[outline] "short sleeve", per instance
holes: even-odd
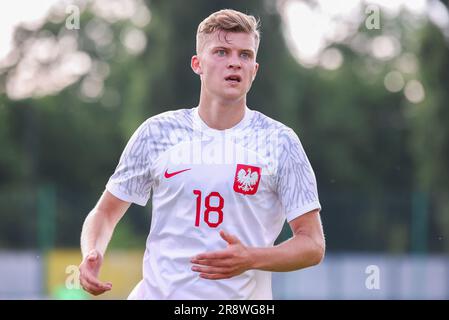
[[[106,186],[106,189],[121,200],[135,203],[144,207],[149,199],[153,181],[150,170],[151,166],[151,153],[149,148],[151,136],[148,120],[136,130],[128,142],[120,158],[119,163],[116,168],[114,173],[110,178]]]
[[[314,172],[298,137],[293,130],[287,129],[280,134],[280,149],[277,167],[276,182],[276,189],[278,196],[283,208],[288,222],[301,215],[316,209],[321,209],[318,196],[316,180]]]

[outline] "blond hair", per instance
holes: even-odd
[[[257,53],[260,40],[259,21],[258,19],[251,15],[247,15],[238,11],[230,9],[224,9],[213,13],[201,22],[198,27],[196,38],[196,47],[197,53],[203,48],[206,36],[216,31],[222,31],[229,32],[254,34],[256,42],[255,52]]]

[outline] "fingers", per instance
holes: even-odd
[[[231,234],[226,232],[223,230],[220,231],[220,236],[227,242],[230,244],[236,244],[240,243],[240,240],[235,236],[231,235]]]
[[[203,266],[193,266],[191,269],[196,272],[212,274],[220,274],[228,273],[231,271],[230,268],[217,267]]]
[[[213,280],[226,279],[231,278],[233,275],[233,269],[228,267],[228,268],[213,267],[197,266],[193,266],[191,271],[199,272],[201,278]]]
[[[191,259],[191,263],[196,264],[192,267],[192,271],[200,273],[201,278],[213,280],[223,279],[227,279],[237,275],[245,271],[245,265],[246,267],[244,252],[245,248],[237,237],[230,234],[222,230],[220,232],[221,238],[226,241],[229,245],[226,249],[217,251],[201,253]]]
[[[81,285],[83,289],[91,294],[96,295],[98,295],[104,292],[104,290],[97,287],[93,285],[86,281],[87,280],[81,279],[83,280],[80,280]]]
[[[230,274],[207,274],[201,273],[200,276],[201,278],[211,280],[217,280],[228,279],[232,277],[232,275]]]
[[[218,259],[206,259],[202,260],[192,259],[191,262],[197,264],[191,267],[192,271],[200,273],[199,276],[202,278],[212,280],[227,279],[232,277],[234,269],[233,265],[229,261]]]
[[[232,262],[226,260],[218,259],[205,259],[201,260],[197,259],[193,259],[192,258],[191,263],[199,265],[209,266],[218,267],[229,267],[233,266]]]
[[[104,283],[100,281],[96,278],[90,275],[85,275],[84,279],[85,279],[87,283],[88,283],[96,288],[104,290],[110,290],[112,286],[112,285],[110,282]]]
[[[88,292],[92,294],[97,295],[101,294],[112,289],[112,285],[110,282],[104,283],[100,282],[99,280],[92,276],[90,275],[84,274],[80,276],[80,282],[83,288],[84,289]]]
[[[202,278],[211,280],[228,279],[236,275],[235,271],[235,266],[228,261],[224,261],[217,259],[213,259],[209,260],[192,260],[192,262],[198,264],[191,267],[192,271],[200,273],[199,276]]]
[[[227,249],[217,251],[201,253],[194,257],[193,259],[201,260],[208,259],[222,259],[229,258],[233,257],[233,253],[229,250],[229,246]],[[240,240],[235,236],[232,235],[228,233],[223,230],[221,230],[219,234],[228,244],[241,244]]]
[[[91,285],[87,283],[86,282],[83,286],[82,284],[83,289],[91,294],[96,296],[104,293],[105,292],[111,290],[109,289],[102,289]]]
[[[233,253],[228,250],[225,249],[225,250],[210,252],[203,253],[199,254],[195,257],[193,259],[197,260],[216,259],[224,259],[233,257]]]
[[[83,288],[88,292],[92,294],[97,295],[103,293],[112,289],[112,284],[109,282],[103,283],[97,279],[96,274],[90,266],[89,268],[89,263],[83,263],[80,267],[80,282]],[[89,260],[89,257],[86,257],[86,260]]]
[[[84,290],[94,295],[98,295],[103,293],[112,289],[112,284],[109,282],[104,283],[99,281],[97,277],[102,263],[102,256],[97,249],[93,249],[87,254],[79,267],[80,273],[80,283]]]

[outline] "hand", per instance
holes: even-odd
[[[202,253],[193,258],[191,262],[195,264],[192,268],[193,271],[200,273],[200,277],[211,280],[226,279],[236,276],[250,269],[253,263],[251,254],[249,249],[241,243],[241,242],[237,237],[223,231],[220,231],[220,235],[228,244],[227,248],[223,250],[211,252]]]
[[[111,290],[113,284],[109,282],[103,283],[98,280],[98,276],[103,259],[102,255],[98,251],[93,248],[83,260],[79,267],[80,273],[80,283],[84,290],[94,295],[98,295],[110,290]]]

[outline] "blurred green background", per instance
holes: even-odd
[[[260,65],[258,76],[248,97],[248,106],[292,127],[300,138],[315,171],[322,207],[322,217],[327,243],[327,254],[446,255],[449,249],[449,87],[449,1],[327,1],[323,0],[233,1],[92,0],[88,1],[53,1],[42,18],[16,26],[11,42],[0,62],[0,247],[4,252],[30,250],[45,253],[52,249],[77,248],[83,221],[100,196],[109,177],[113,172],[126,142],[137,127],[147,118],[167,110],[195,107],[198,102],[200,82],[190,68],[190,58],[195,52],[195,36],[198,23],[211,13],[222,8],[233,8],[260,17],[262,38],[257,59]],[[144,208],[133,205],[118,226],[108,249],[143,251],[149,229],[151,206]],[[6,19],[12,9],[2,2],[0,20]],[[289,229],[285,227],[279,241],[289,236]],[[76,8],[80,14],[77,27]],[[33,9],[25,6],[19,12]]]

